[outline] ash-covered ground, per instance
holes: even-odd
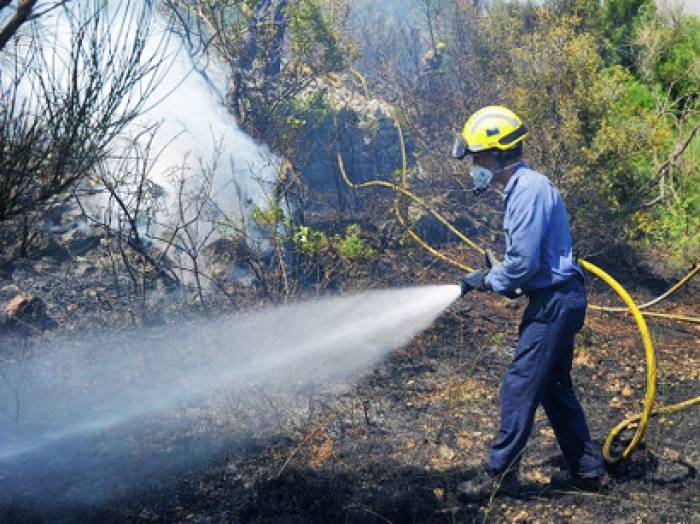
[[[244,391],[219,390],[209,397],[145,421],[143,439],[131,439],[117,427],[108,438],[85,439],[85,453],[116,457],[123,452],[142,461],[138,472],[119,466],[118,460],[95,461],[94,497],[63,502],[75,479],[45,479],[48,494],[39,504],[19,492],[1,497],[0,518],[3,522],[72,521],[99,522],[587,522],[604,519],[615,522],[694,522],[700,520],[700,441],[696,408],[653,420],[642,445],[629,460],[610,469],[611,487],[604,493],[563,492],[548,488],[550,474],[563,466],[553,432],[540,411],[522,465],[523,490],[515,496],[499,496],[481,505],[461,505],[456,497],[455,485],[475,472],[497,430],[499,387],[502,374],[512,356],[525,299],[510,301],[495,296],[471,294],[461,300],[409,344],[350,381],[314,387],[261,388],[252,384]],[[109,266],[101,262],[99,238],[81,255],[58,260],[48,254],[15,263],[0,286],[5,301],[21,293],[41,296],[51,321],[42,334],[37,327],[18,332],[16,325],[3,336],[3,362],[18,356],[35,342],[79,332],[125,332],[206,314],[174,300],[167,290],[155,285],[146,304],[135,302],[111,284]],[[595,440],[600,443],[619,420],[639,411],[644,393],[645,362],[638,332],[628,316],[589,312],[586,326],[577,339],[574,380]],[[648,319],[658,353],[658,404],[677,402],[700,394],[700,326]],[[388,279],[372,281],[372,287],[452,280],[455,275],[416,252],[407,264],[404,252],[396,251],[377,262]],[[635,298],[653,297],[671,283],[671,278],[641,278],[627,282]],[[678,313],[693,315],[699,286],[693,282],[667,303]],[[613,295],[601,285],[589,280],[590,303],[614,303]],[[184,414],[180,427],[171,422]]]

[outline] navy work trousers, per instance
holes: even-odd
[[[585,291],[581,282],[572,279],[555,287],[529,294],[529,302],[519,328],[520,337],[515,356],[504,377],[501,392],[501,409],[500,430],[489,456],[489,467],[496,472],[502,472],[510,468],[516,468],[531,431],[536,409],[541,403],[553,428],[560,447],[572,473],[584,476],[595,476],[605,473],[601,455],[591,440],[584,413],[575,395],[570,376],[572,362],[574,338],[583,325],[587,305]]]

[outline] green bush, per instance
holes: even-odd
[[[312,130],[319,128],[331,118],[333,114],[333,110],[325,99],[323,91],[312,95],[306,94],[301,94],[292,99],[287,110],[291,114],[288,118],[288,123],[296,129],[305,128]]]
[[[607,205],[624,220],[628,218],[646,201],[652,199],[649,193],[649,185],[656,169],[655,159],[663,156],[673,143],[673,133],[668,116],[658,115],[655,109],[656,100],[651,89],[633,79],[629,73],[622,72],[619,97],[613,101],[601,118],[600,125],[592,144],[595,157],[593,166],[598,175],[599,192],[607,197]]]
[[[688,264],[700,262],[700,191],[695,191],[674,201],[660,209],[658,220],[653,229],[653,239],[655,243],[668,249],[673,262],[680,266],[687,266]],[[692,182],[696,187],[700,187],[700,176],[696,176]]]
[[[330,18],[324,13],[323,6],[324,2],[317,0],[299,0],[295,2],[290,2],[287,7],[289,19],[289,28],[291,35],[291,45],[294,55],[306,58],[306,65],[321,70],[316,72],[339,71],[346,65],[347,54],[340,43],[340,34],[333,28]]]
[[[666,89],[670,91],[673,96],[681,96],[685,97],[692,96],[697,97],[700,91],[700,19],[693,17],[681,17],[676,27],[672,29],[672,35],[670,44],[660,58],[658,66],[658,77]]]
[[[700,262],[700,138],[696,137],[689,145],[684,155],[664,177],[664,197],[649,215],[645,230],[649,235],[649,239],[655,246],[664,248],[670,255],[671,261],[680,266]],[[676,134],[676,141],[685,139],[693,126],[700,122],[696,118],[680,128]]]
[[[291,237],[293,242],[304,255],[320,255],[330,247],[327,235],[320,231],[314,230],[308,226],[301,225],[293,233]]]
[[[259,225],[273,228],[283,222],[284,218],[284,213],[281,207],[275,203],[271,203],[268,207],[264,208],[256,206],[251,215],[251,218]]]
[[[658,84],[673,98],[686,98],[688,103],[697,100],[700,89],[700,20],[694,17],[684,16],[664,16],[654,12],[643,16],[635,32],[635,65],[640,75],[647,83]]]
[[[655,2],[652,0],[604,0],[601,9],[601,30],[607,41],[607,52],[609,62],[613,64],[621,64],[627,68],[634,64],[634,36],[640,17],[656,13]]]
[[[351,261],[369,258],[374,254],[374,250],[365,243],[361,236],[361,227],[357,224],[351,224],[346,229],[345,234],[337,234],[330,237],[321,231],[315,230],[308,226],[296,226],[291,236],[291,240],[299,249],[303,254],[310,255],[337,255]]]
[[[344,236],[336,235],[335,240],[337,244],[338,250],[344,257],[350,260],[354,260],[368,258],[374,254],[374,250],[365,243],[360,236],[361,230],[359,224],[352,224],[347,227]]]

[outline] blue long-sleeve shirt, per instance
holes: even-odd
[[[520,288],[525,292],[552,286],[571,278],[577,273],[583,276],[581,268],[575,263],[572,252],[572,242],[567,212],[559,192],[547,177],[529,168],[522,162],[505,187],[504,204],[505,211],[504,226],[506,237],[506,253],[502,264],[491,269],[487,277],[487,282],[494,291],[501,294],[507,294]]]

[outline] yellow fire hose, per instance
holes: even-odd
[[[663,294],[648,302],[638,306],[624,288],[610,275],[595,265],[583,259],[578,259],[578,263],[585,269],[609,285],[626,304],[627,308],[595,305],[588,306],[592,310],[616,313],[631,313],[640,332],[645,352],[647,374],[645,395],[642,412],[622,421],[609,432],[601,450],[606,463],[615,464],[629,457],[641,441],[647,428],[650,418],[659,415],[672,413],[700,403],[700,396],[676,404],[654,408],[656,388],[656,363],[655,352],[648,327],[644,316],[696,323],[700,323],[700,318],[664,313],[647,312],[642,310],[657,304],[670,296],[690,281],[700,270],[698,264],[676,284]],[[424,209],[466,244],[483,255],[484,249],[468,238],[423,200],[408,189],[406,150],[401,126],[396,122],[401,144],[403,165],[400,185],[378,180],[355,184],[349,178],[344,167],[342,156],[338,153],[338,163],[343,180],[352,189],[379,187],[393,190],[396,194],[394,213],[407,234],[423,248],[439,259],[464,271],[474,271],[471,267],[435,249],[422,239],[410,226],[401,212],[401,196],[406,197]],[[611,445],[622,431],[636,426],[632,439],[620,455],[612,455]]]

